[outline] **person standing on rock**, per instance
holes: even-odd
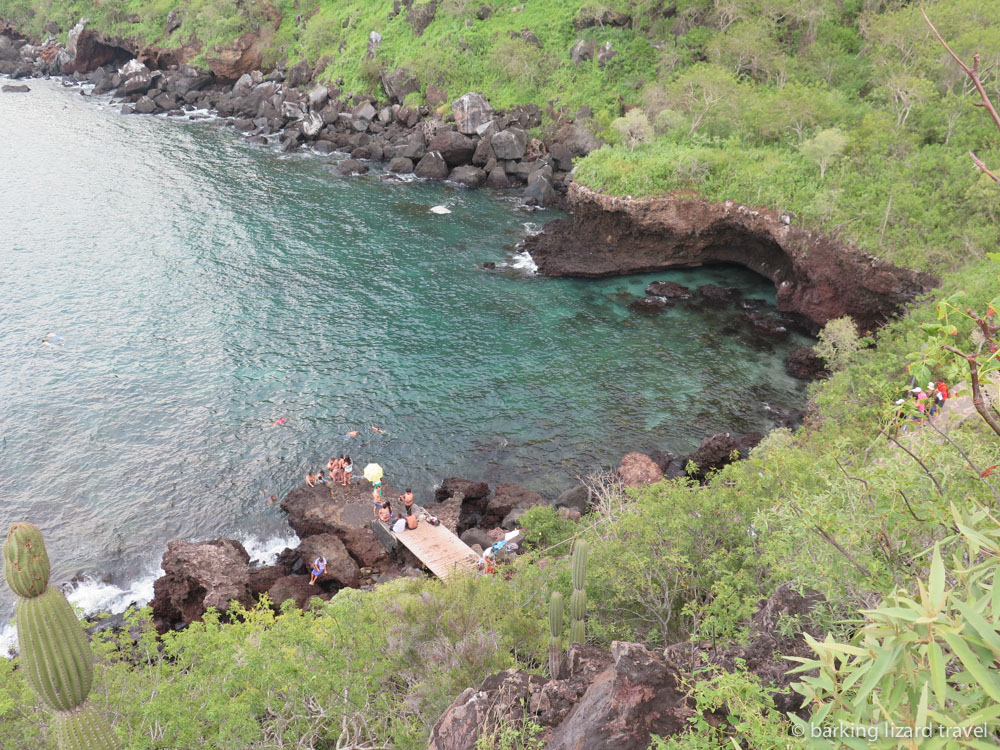
[[[379,510],[382,504],[382,483],[380,479],[372,483],[373,489],[372,494],[374,509],[374,516],[377,520]]]
[[[310,585],[314,585],[319,576],[326,572],[327,562],[324,557],[317,557],[313,562],[311,573],[311,579],[309,583]]]
[[[407,488],[406,490],[399,498],[403,504],[405,509],[405,515],[410,516],[413,511],[414,497],[411,489]]]
[[[350,456],[346,456],[341,463],[342,481],[343,486],[347,486],[351,485],[353,478],[353,464]]]

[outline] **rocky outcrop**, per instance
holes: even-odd
[[[253,604],[249,566],[249,555],[238,541],[221,538],[213,541],[201,542],[170,541],[161,564],[165,574],[154,582],[154,597],[151,603],[154,624],[159,632],[163,633],[180,623],[188,624],[201,618],[206,608],[213,607],[224,612],[233,600],[247,607]]]
[[[785,369],[788,374],[799,379],[815,379],[829,375],[825,362],[819,357],[811,347],[798,347],[790,352],[785,360]]]
[[[634,643],[614,642],[610,652],[577,644],[571,647],[566,658],[562,679],[546,681],[541,677],[514,670],[490,676],[477,689],[469,688],[460,695],[442,715],[433,728],[428,750],[473,750],[478,739],[501,725],[517,728],[527,717],[546,729],[546,748],[562,750],[647,750],[651,734],[670,735],[683,728],[692,711],[677,670],[660,655]]]
[[[876,328],[898,313],[902,306],[937,282],[932,276],[895,267],[833,238],[805,228],[784,223],[776,211],[750,208],[731,201],[719,203],[679,196],[637,199],[599,194],[575,182],[568,188],[572,219],[550,222],[541,233],[527,239],[525,245],[543,275],[592,278],[649,272],[678,267],[694,267],[715,263],[736,263],[767,277],[776,285],[778,309],[795,315],[814,331],[831,319],[850,314],[864,332]]]
[[[654,483],[663,478],[663,473],[659,466],[648,455],[632,451],[624,456],[618,472],[623,484],[629,487],[639,487]]]
[[[750,451],[764,436],[759,433],[749,433],[745,435],[737,435],[727,432],[713,435],[704,439],[697,450],[682,460],[685,467],[690,461],[697,467],[692,476],[703,481],[708,474],[719,469],[735,460],[748,457]]]
[[[435,499],[440,502],[445,500],[455,495],[460,494],[467,500],[477,500],[485,498],[489,495],[489,488],[487,483],[468,480],[456,477],[450,477],[443,480],[440,486],[435,491]]]

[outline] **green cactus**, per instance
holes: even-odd
[[[549,623],[550,627],[549,650],[549,668],[552,679],[559,679],[562,659],[561,642],[564,614],[563,598],[561,593],[553,592],[550,597],[549,608]]]
[[[55,712],[55,734],[60,750],[116,750],[119,746],[105,717],[87,702],[93,679],[93,658],[88,639],[70,605],[61,591],[48,585],[50,565],[40,531],[33,524],[17,523],[11,526],[3,547],[4,573],[9,584],[18,597],[15,614],[22,665],[29,683],[42,701]]]
[[[40,596],[47,589],[50,570],[50,566],[41,533],[34,525],[22,522],[10,525],[8,537],[3,546],[4,573],[9,586],[18,596],[28,598]]]
[[[589,552],[589,547],[586,541],[578,540],[574,546],[572,561],[572,575],[573,591],[571,597],[570,608],[571,614],[570,643],[585,643],[585,620],[587,601],[585,587],[586,570]]]

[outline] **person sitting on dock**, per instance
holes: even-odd
[[[317,557],[313,562],[312,567],[310,585],[314,585],[318,577],[326,572],[327,562],[324,557]]]

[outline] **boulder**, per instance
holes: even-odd
[[[461,494],[466,500],[476,500],[486,498],[489,494],[489,486],[484,482],[480,482],[454,477],[450,477],[445,479],[435,491],[435,499],[440,502],[449,498],[455,495]]]
[[[673,307],[674,303],[664,297],[648,296],[632,302],[629,306],[630,310],[641,314],[654,315],[662,312]]]
[[[21,84],[4,84],[0,90],[4,93],[25,93],[30,92],[29,86]]]
[[[401,104],[408,94],[419,92],[420,88],[419,80],[408,70],[404,68],[397,68],[390,73],[381,72],[380,79],[383,89],[390,100]]]
[[[366,101],[356,107],[352,112],[352,126],[356,131],[363,132],[367,130],[371,122],[377,116],[377,111],[371,103]]]
[[[639,487],[657,482],[663,478],[663,473],[655,461],[647,455],[639,452],[632,452],[625,455],[618,470],[619,475],[623,483],[629,487]]]
[[[588,5],[579,11],[573,19],[573,28],[579,31],[583,29],[597,26],[602,27],[626,27],[632,24],[632,18],[629,14],[607,8],[596,8]]]
[[[329,90],[324,86],[317,85],[309,93],[308,98],[310,107],[315,111],[319,111],[323,109],[329,98]]]
[[[303,60],[291,68],[286,75],[286,81],[288,85],[294,87],[301,86],[309,82],[312,78],[312,68]]]
[[[577,521],[582,517],[582,513],[575,508],[565,507],[559,507],[557,513],[558,517],[565,520],[573,521]]]
[[[120,97],[126,97],[135,94],[144,94],[150,90],[153,80],[151,70],[134,58],[120,69],[119,73],[122,77],[122,81],[117,88],[116,95]]]
[[[147,96],[143,96],[134,104],[134,112],[137,114],[151,114],[155,112],[159,109],[156,103]]]
[[[246,606],[252,606],[253,596],[250,584],[249,555],[239,542],[231,539],[220,538],[212,541],[201,542],[169,541],[161,563],[164,574],[154,582],[154,597],[151,602],[154,624],[161,634],[178,623],[189,624],[200,619],[209,606],[225,612],[232,600]]]
[[[417,131],[409,135],[401,147],[397,147],[394,155],[414,160],[419,160],[426,154],[427,150],[425,137],[422,132]]]
[[[318,557],[325,557],[327,561],[327,571],[317,578],[317,583],[332,582],[344,587],[357,587],[359,577],[359,566],[348,552],[343,542],[335,534],[321,534],[308,537],[302,540],[298,552],[303,565],[310,570],[313,562]]]
[[[510,727],[517,727],[524,719],[524,708],[533,692],[537,692],[545,681],[542,677],[511,669],[503,673],[487,677],[478,689],[468,688],[456,698],[434,725],[429,739],[428,750],[472,750],[481,736],[494,731],[500,724]]]
[[[804,379],[814,379],[828,376],[829,372],[823,359],[819,357],[811,347],[798,347],[790,352],[785,360],[785,368],[787,373],[793,377]]]
[[[402,156],[398,156],[391,159],[388,166],[388,171],[400,174],[409,174],[414,172],[414,165],[411,159]]]
[[[549,151],[549,155],[552,159],[555,169],[565,172],[570,172],[573,168],[573,155],[568,146],[558,142],[550,144]]]
[[[537,179],[530,181],[521,198],[529,205],[546,206],[553,205],[558,199],[558,195],[552,185],[549,178],[541,175]]]
[[[514,160],[521,159],[525,153],[527,142],[527,133],[519,128],[509,128],[494,135],[491,139],[491,144],[496,160]]]
[[[428,84],[425,91],[425,99],[429,108],[435,110],[448,101],[447,93],[443,90],[431,84]]]
[[[487,187],[498,189],[505,189],[511,186],[510,180],[504,170],[504,169],[498,166],[489,171],[486,182]]]
[[[311,597],[318,596],[325,599],[329,599],[329,594],[317,585],[309,585],[310,575],[287,575],[277,579],[267,591],[269,597],[276,608],[280,607],[283,602],[289,599],[294,600],[297,607],[305,609]]]
[[[482,137],[477,145],[471,161],[472,165],[482,168],[486,166],[491,160],[495,158],[491,143],[491,137]]]
[[[548,750],[603,750],[610,747],[619,750],[645,750],[650,746],[651,735],[667,736],[683,731],[693,711],[679,672],[660,655],[634,643],[613,642],[611,649],[613,664],[595,676],[584,694],[565,718],[553,731],[547,746]]]
[[[670,281],[657,281],[650,284],[646,287],[645,291],[647,295],[661,297],[668,299],[688,299],[692,297],[691,291],[687,288],[678,283]]]
[[[697,465],[696,478],[703,479],[712,471],[732,462],[734,454],[738,459],[740,452],[740,445],[736,438],[729,432],[725,432],[708,437],[704,439],[697,450],[689,456],[685,464],[689,461]]]
[[[696,291],[700,296],[702,304],[714,307],[723,307],[738,301],[742,296],[742,292],[738,289],[732,287],[724,288],[711,284],[707,284],[698,287]]]
[[[360,567],[369,568],[384,568],[389,566],[391,561],[385,547],[379,542],[374,533],[368,526],[362,527],[346,526],[336,530],[336,535],[343,543],[347,551]]]
[[[544,498],[536,492],[512,483],[501,483],[496,486],[493,496],[488,500],[482,517],[479,522],[480,528],[493,528],[501,525],[510,515],[515,510],[525,510],[531,506],[547,504]]]
[[[449,173],[448,165],[439,151],[430,151],[423,156],[414,168],[414,174],[419,177],[429,179],[445,179]]]
[[[428,151],[438,151],[449,168],[470,163],[475,150],[475,143],[467,136],[452,130],[445,130],[438,133],[427,144]]]
[[[447,179],[452,182],[458,183],[468,188],[478,188],[486,181],[486,173],[481,169],[477,167],[469,165],[457,167],[451,171]]]
[[[437,0],[429,0],[431,1],[420,5],[410,3],[407,15],[407,21],[411,28],[415,36],[420,37],[434,19],[438,4]]]
[[[494,110],[482,94],[477,92],[472,92],[464,95],[452,102],[452,111],[458,132],[467,135],[476,135],[482,127],[493,121]]]
[[[369,171],[368,166],[355,159],[345,159],[337,162],[336,171],[339,176],[349,176],[365,174]]]
[[[787,337],[789,333],[788,329],[777,319],[760,311],[750,310],[745,310],[744,315],[750,323],[754,332],[766,338],[779,340]]]
[[[279,565],[274,565],[250,571],[250,585],[252,594],[257,598],[262,594],[266,594],[273,584],[279,579],[291,573],[290,567]]]
[[[595,53],[595,44],[591,41],[581,39],[574,44],[570,50],[570,56],[571,60],[574,64],[578,64],[582,62],[592,60]]]
[[[554,503],[557,508],[572,508],[577,510],[581,513],[586,513],[588,509],[590,501],[590,491],[586,486],[581,484],[566,491],[559,495]]]
[[[492,538],[484,531],[478,528],[472,528],[465,531],[460,535],[460,539],[469,546],[477,545],[484,550],[489,547],[494,543]]]
[[[611,60],[619,55],[618,51],[613,48],[611,42],[606,42],[604,46],[598,54],[597,57],[598,66],[603,67]]]

